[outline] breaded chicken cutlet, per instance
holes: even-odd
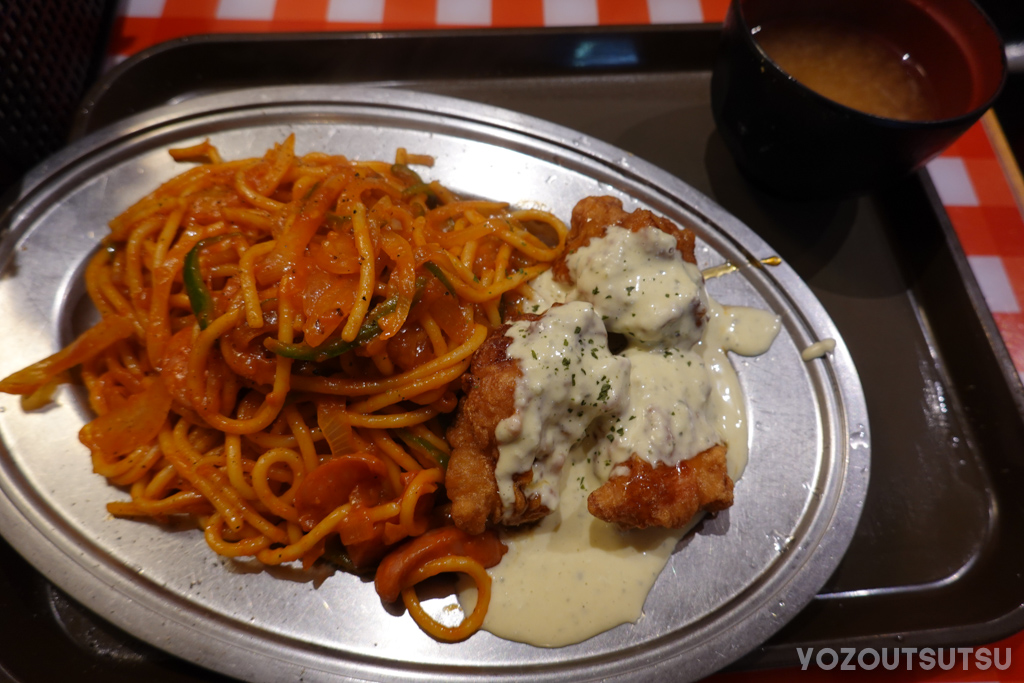
[[[465,397],[461,400],[456,420],[446,434],[452,449],[446,476],[446,488],[452,504],[452,517],[456,526],[470,534],[481,534],[488,524],[521,524],[538,520],[549,512],[536,497],[527,499],[522,487],[530,482],[531,472],[521,474],[516,482],[516,500],[514,509],[506,513],[499,496],[495,475],[495,468],[498,458],[496,431],[499,423],[515,413],[515,387],[522,374],[515,360],[505,354],[513,339],[505,335],[511,325],[506,324],[491,333],[473,356],[471,367],[462,380]],[[537,320],[539,316],[524,313],[520,319]]]
[[[658,463],[651,464],[634,453],[627,462],[616,467],[608,481],[588,496],[588,511],[597,518],[628,528],[643,528],[654,526],[677,528],[687,525],[696,513],[719,511],[731,506],[733,501],[733,483],[726,470],[726,446],[716,445],[677,465]],[[627,214],[618,198],[604,196],[584,198],[574,206],[566,252],[570,254],[607,234],[608,226],[619,226],[631,232],[653,227],[675,238],[677,250],[685,262],[695,264],[695,234],[690,230],[679,227],[668,219],[641,208]],[[555,280],[572,284],[572,277],[564,256],[553,266]],[[699,321],[705,312],[698,307],[693,312]]]
[[[523,377],[518,361],[507,354],[512,341],[507,325],[495,331],[479,349],[463,382],[466,393],[455,422],[447,435],[453,448],[446,481],[456,526],[470,533],[479,533],[488,525],[516,525],[538,520],[551,511],[538,497],[523,493],[533,475],[529,470],[516,475],[514,509],[503,507],[494,472],[499,459],[499,441],[495,434],[499,424],[516,413],[516,387]],[[718,443],[677,464],[646,460],[634,451],[629,459],[614,466],[607,481],[588,496],[588,509],[593,516],[625,528],[667,527],[676,529],[687,525],[698,511],[719,511],[732,505],[733,483],[726,471],[726,447]],[[606,235],[611,225],[636,233],[652,228],[674,238],[675,248],[685,263],[695,264],[693,232],[647,210],[624,211],[620,201],[611,197],[589,197],[580,201],[572,211],[571,229],[567,239],[567,257]],[[689,320],[688,327],[673,323],[647,330],[637,343],[648,342],[662,330],[689,329],[699,335],[707,316],[700,298],[695,298],[684,308],[678,308],[673,315]],[[556,281],[575,286],[574,271],[564,256],[553,264],[553,276]],[[589,285],[580,298],[592,298],[592,316],[607,319],[600,307],[606,298],[603,290],[599,298],[590,296]],[[629,305],[645,305],[639,296],[631,298]],[[609,320],[605,325],[615,331],[615,320]],[[666,248],[670,256],[674,250],[670,241]],[[675,342],[681,338],[678,334],[668,341]],[[560,415],[550,415],[556,422]]]
[[[575,205],[571,217],[571,228],[567,237],[565,254],[554,262],[552,269],[555,281],[570,283],[572,279],[566,261],[567,256],[588,245],[591,240],[605,236],[608,226],[618,226],[635,233],[647,227],[654,227],[676,238],[676,247],[684,261],[695,265],[695,234],[690,230],[676,226],[671,220],[644,209],[637,209],[631,213],[624,211],[621,200],[608,196],[591,196],[581,200]]]
[[[683,528],[699,512],[718,512],[733,505],[733,483],[726,470],[726,448],[720,444],[674,466],[663,464],[653,466],[635,455],[622,467],[626,472],[612,474],[608,481],[588,496],[588,510],[593,516],[624,528],[645,528],[653,526],[669,528]]]

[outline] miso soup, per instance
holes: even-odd
[[[873,115],[900,120],[925,120],[941,118],[934,90],[924,70],[911,55],[885,39],[865,28],[832,20],[806,19],[787,19],[768,22],[754,30],[754,38],[775,63],[803,85],[836,102]]]

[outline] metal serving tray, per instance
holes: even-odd
[[[126,496],[95,475],[76,435],[89,414],[80,392],[66,386],[48,409],[26,414],[13,396],[1,396],[0,532],[51,580],[119,627],[194,663],[253,680],[470,680],[692,680],[722,667],[764,641],[810,600],[836,567],[855,529],[865,496],[870,462],[867,411],[857,374],[840,334],[809,290],[786,264],[766,270],[759,263],[772,249],[741,223],[678,179],[612,146],[560,126],[491,106],[410,91],[329,86],[284,86],[205,96],[129,118],[80,140],[29,174],[20,200],[7,212],[7,235],[0,247],[0,315],[8,324],[0,336],[8,350],[0,362],[2,376],[64,346],[73,336],[83,294],[82,272],[111,218],[183,169],[165,151],[209,138],[228,160],[257,155],[294,132],[299,152],[322,151],[363,159],[389,158],[399,146],[435,157],[430,173],[461,195],[505,197],[516,206],[540,206],[566,217],[582,196],[610,194],[691,227],[698,234],[698,265],[708,268],[728,261],[740,270],[708,281],[708,292],[722,303],[774,310],[782,318],[782,330],[767,354],[734,360],[748,412],[750,458],[733,506],[682,540],[648,597],[642,619],[563,648],[538,648],[480,633],[457,645],[439,643],[420,631],[408,615],[388,613],[366,580],[322,567],[312,572],[216,557],[206,548],[201,532],[110,518],[102,501]],[[804,362],[800,350],[829,337],[837,346],[826,358]]]
[[[715,25],[611,29],[202,37],[172,42],[144,52],[111,71],[87,97],[76,125],[78,136],[148,107],[238,87],[303,82],[328,83],[379,82],[497,104],[562,124],[614,144],[656,164],[710,196],[753,228],[807,281],[841,331],[860,372],[872,425],[873,466],[867,504],[849,551],[821,594],[784,629],[738,665],[748,667],[796,664],[796,646],[962,645],[994,640],[1024,628],[1024,507],[1018,494],[1024,484],[1024,392],[930,182],[923,173],[887,193],[843,202],[800,205],[775,199],[755,190],[740,177],[714,131],[707,88],[719,30]],[[0,663],[22,681],[49,681],[61,676],[108,681],[215,679],[215,675],[146,647],[71,602],[4,545],[0,543],[0,627],[15,636],[0,640]]]

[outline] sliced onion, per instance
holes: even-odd
[[[357,450],[353,436],[352,427],[348,419],[344,400],[334,400],[330,401],[321,401],[317,407],[317,417],[320,428],[331,449],[333,456],[337,457],[355,452]]]
[[[94,451],[98,451],[108,457],[115,457],[127,454],[139,447],[153,441],[164,425],[172,403],[172,398],[159,375],[149,379],[142,393],[132,395],[118,408],[95,419],[84,426],[79,433],[80,441]]]

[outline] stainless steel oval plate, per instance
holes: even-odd
[[[518,679],[564,681],[606,677],[649,681],[695,679],[729,663],[769,637],[809,601],[835,568],[848,544],[861,510],[868,482],[869,446],[866,406],[851,357],[822,306],[786,264],[772,269],[752,267],[709,281],[709,290],[720,302],[772,309],[783,318],[783,330],[769,352],[757,358],[733,358],[745,392],[750,428],[750,463],[735,492],[736,504],[683,541],[648,597],[642,618],[574,646],[548,650],[502,640],[483,632],[460,644],[441,644],[422,634],[407,615],[386,611],[369,583],[347,574],[272,567],[216,557],[198,532],[111,518],[104,503],[127,496],[92,471],[87,451],[76,438],[89,413],[80,390],[64,386],[51,407],[26,415],[15,397],[0,396],[0,432],[5,447],[0,462],[0,532],[45,575],[91,609],[140,638],[205,667],[258,681],[417,678],[421,680]],[[2,376],[55,351],[72,338],[83,310],[82,270],[113,217],[182,169],[165,151],[209,137],[226,158],[256,156],[294,132],[299,152],[320,150],[365,159],[391,159],[398,146],[437,157],[429,175],[458,192],[546,208],[567,219],[574,203],[585,195],[608,194],[664,214],[698,232],[700,265],[749,264],[772,254],[771,248],[729,214],[679,180],[620,150],[562,127],[493,107],[403,91],[295,86],[208,96],[141,115],[85,138],[32,172],[19,202],[3,217],[9,232],[1,250]],[[800,350],[825,337],[837,339],[836,350],[823,359],[804,362]]]

